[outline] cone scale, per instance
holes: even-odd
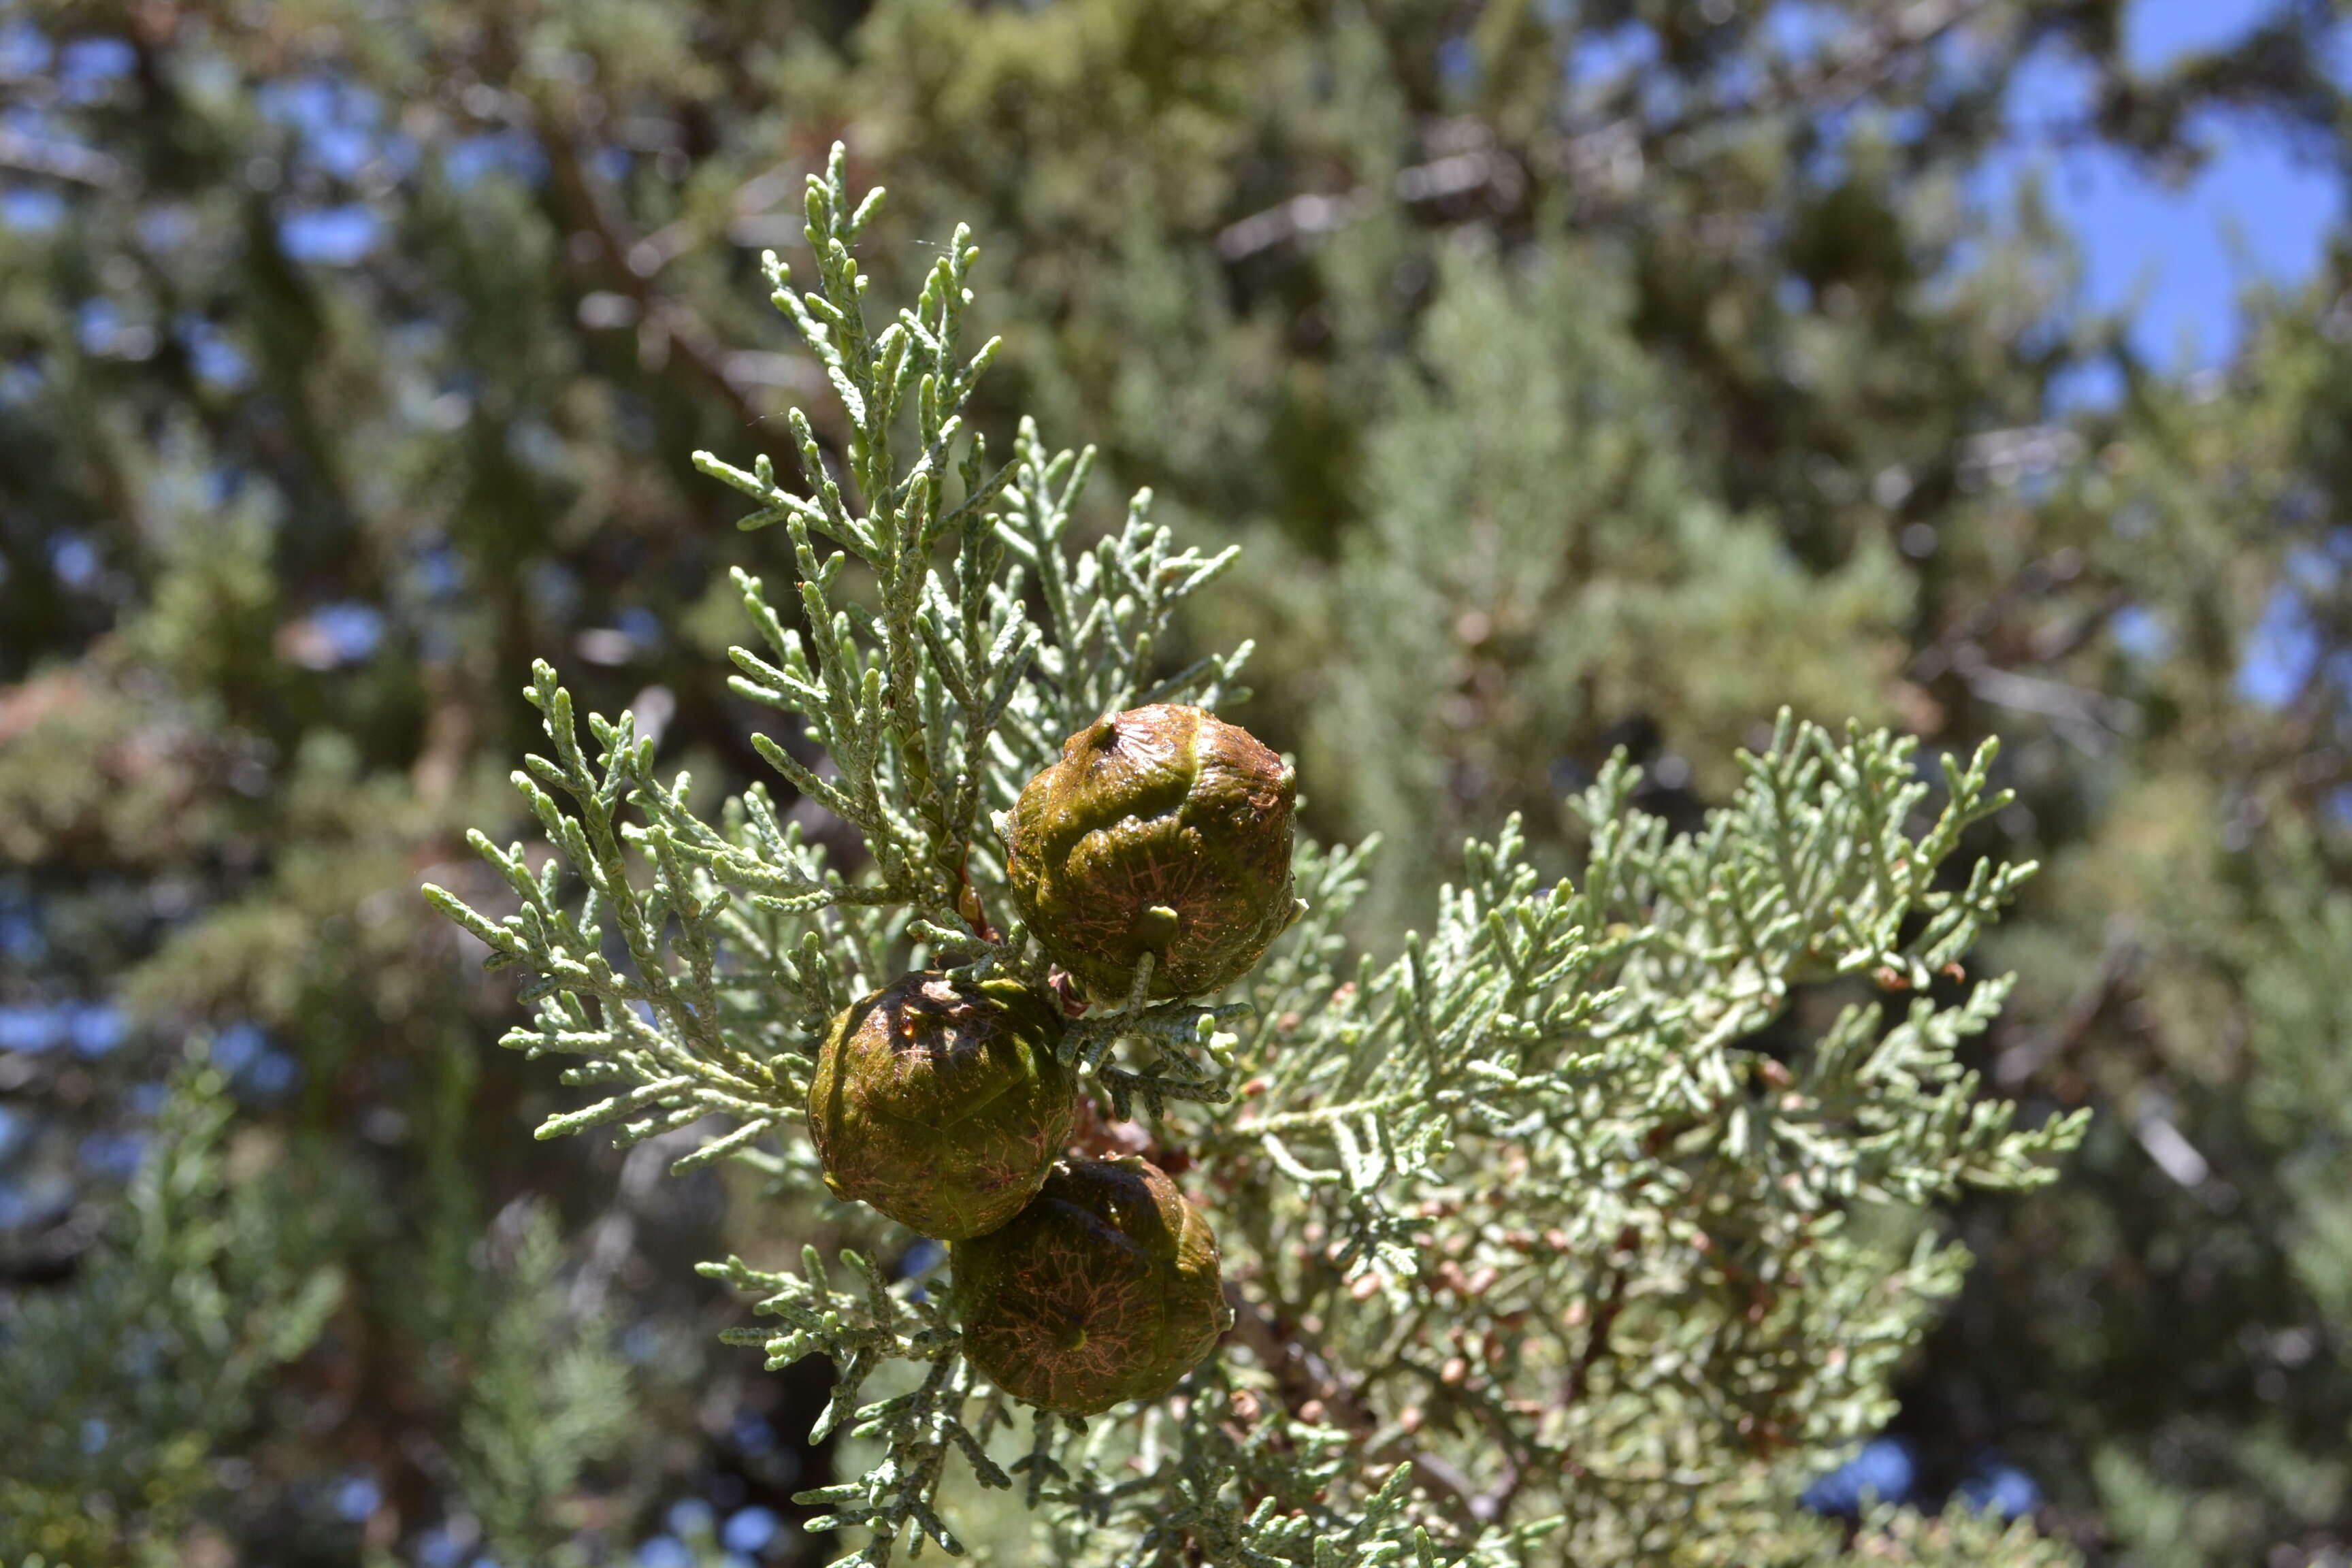
[[[1075,1087],[1053,1051],[1062,1026],[1059,1009],[1048,994],[1007,980],[971,984],[932,973],[916,973],[855,1004],[835,1018],[822,1047],[809,1096],[808,1119],[828,1188],[844,1200],[862,1201],[924,1235],[954,1242],[1003,1226],[1028,1203],[1069,1141],[1076,1112]]]
[[[1047,954],[1098,1002],[1123,1000],[1143,956],[1154,960],[1149,995],[1164,999],[1215,993],[1247,973],[1298,913],[1290,879],[1296,778],[1289,767],[1248,732],[1197,708],[1161,704],[1108,716],[1067,740],[1060,761],[1029,781],[1010,815],[1010,882],[1014,904]]]

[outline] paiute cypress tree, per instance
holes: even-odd
[[[798,246],[800,182],[836,134],[894,195],[860,251],[883,297],[909,299],[958,218],[983,241],[980,321],[1008,342],[969,415],[1005,451],[1023,411],[1102,454],[1069,533],[1095,539],[1136,485],[1203,552],[1243,539],[1253,567],[1181,609],[1150,655],[1156,675],[1254,637],[1252,704],[1227,710],[1300,763],[1306,830],[1326,843],[1389,836],[1349,932],[1381,959],[1423,925],[1461,837],[1491,837],[1516,808],[1541,879],[1581,876],[1591,830],[1562,810],[1622,743],[1644,768],[1635,804],[1681,827],[1730,799],[1763,714],[1892,723],[1958,757],[1999,730],[2012,806],[1973,827],[1965,853],[2043,864],[1984,953],[2020,985],[1963,1058],[2030,1109],[2100,1108],[2066,1183],[1956,1210],[1979,1267],[1896,1387],[1927,1505],[2000,1447],[2050,1499],[2040,1518],[2092,1553],[2221,1563],[2352,1549],[2342,1434],[2352,1411],[2325,1079],[2343,841],[2342,278],[2257,300],[2252,331],[2218,378],[2168,372],[2079,302],[2048,215],[1973,208],[2016,74],[2055,58],[2083,67],[2078,141],[2185,169],[2213,126],[2285,125],[2322,161],[2342,145],[2326,7],[2284,6],[2234,42],[2147,75],[2126,63],[2122,4],[1288,5],[1186,0],[677,5],[182,6],[39,0],[0,27],[0,1294],[32,1303],[90,1270],[182,1035],[214,1032],[239,1071],[230,1180],[298,1193],[348,1285],[330,1331],[261,1394],[247,1429],[160,1426],[211,1447],[188,1517],[247,1556],[470,1550],[489,1517],[462,1485],[488,1407],[566,1484],[530,1527],[589,1552],[643,1542],[683,1496],[782,1511],[832,1461],[795,1440],[826,1396],[821,1358],[776,1379],[702,1347],[726,1297],[688,1264],[835,1241],[827,1221],[717,1177],[656,1181],[666,1154],[516,1141],[548,1108],[544,1075],[479,1047],[508,1009],[411,892],[466,874],[459,827],[499,819],[531,658],[559,656],[584,705],[633,708],[717,802],[762,774],[751,707],[708,679],[708,659],[748,634],[725,568],[771,561],[685,454],[746,449],[796,400],[836,452],[848,426],[813,361],[769,335],[757,256]],[[567,1332],[604,1323],[627,1354],[633,1416],[602,1462],[583,1422],[534,1418],[483,1358],[525,1284],[515,1226],[549,1194]],[[781,786],[775,803],[855,865],[855,837]],[[2122,386],[2111,405],[2052,405],[2090,366]],[[1564,595],[1572,615],[1528,613],[1529,584]]]
[[[863,1540],[844,1561],[880,1564],[927,1540],[960,1551],[951,1470],[1025,1501],[1034,1549],[1069,1562],[1801,1562],[1839,1553],[1842,1529],[1799,1508],[1801,1483],[1882,1415],[1892,1366],[1956,1287],[1966,1260],[1907,1212],[1938,1197],[2036,1184],[2083,1131],[2080,1114],[2023,1129],[1955,1058],[1996,1016],[2009,982],[1964,978],[1959,963],[2032,868],[1940,872],[1969,826],[2008,804],[1986,786],[1996,747],[1943,764],[1937,805],[1906,742],[1853,729],[1843,742],[1783,714],[1734,802],[1689,836],[1630,805],[1638,773],[1617,758],[1580,802],[1595,846],[1580,879],[1540,883],[1517,826],[1465,850],[1465,878],[1391,965],[1352,954],[1335,923],[1360,887],[1356,852],[1318,850],[1297,874],[1308,912],[1235,1000],[1151,999],[1153,966],[1063,1030],[1057,1050],[1160,1160],[1069,1164],[1003,1230],[957,1244],[950,1293],[807,1247],[800,1274],[707,1264],[783,1322],[741,1334],[779,1368],[818,1351],[839,1378],[824,1421],[878,1447],[865,1474],[803,1496]],[[551,744],[513,776],[556,855],[473,838],[510,890],[503,918],[426,889],[537,1001],[537,1020],[505,1039],[604,1097],[548,1119],[541,1136],[613,1123],[624,1143],[711,1124],[675,1168],[741,1161],[794,1198],[823,1179],[797,1115],[838,998],[908,970],[1050,984],[1046,946],[1003,910],[1024,827],[1003,811],[1057,749],[1069,703],[1217,702],[1241,660],[1214,655],[1146,689],[1138,652],[1234,556],[1178,552],[1139,494],[1125,528],[1071,567],[1063,531],[1082,462],[1023,436],[1002,467],[961,430],[964,402],[998,346],[961,347],[972,248],[961,229],[911,305],[882,323],[855,255],[880,194],[853,199],[840,148],[807,193],[811,288],[769,255],[769,281],[853,420],[840,469],[795,409],[800,484],[702,452],[698,465],[752,501],[741,526],[787,534],[805,632],[783,626],[760,577],[737,575],[763,647],[732,649],[736,689],[799,725],[834,765],[829,778],[764,734],[753,743],[786,779],[860,831],[872,858],[848,875],[754,789],[703,818],[685,774],[661,777],[634,713],[585,719],[544,663],[529,690]],[[2046,1551],[2021,1523],[1981,1560],[2037,1562]],[[1150,1327],[1214,1281],[1216,1317]],[[1796,1016],[1791,989],[1843,984],[1843,1005]],[[1156,1168],[1187,1172],[1207,1223]],[[1054,585],[1033,620],[1022,589],[1032,574]],[[1925,994],[1947,973],[1965,982],[1954,1004]],[[1874,1512],[1865,1553],[1904,1527]],[[868,1211],[840,1224],[887,1238]],[[1907,994],[1892,1019],[1871,990]]]

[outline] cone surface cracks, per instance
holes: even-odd
[[[1094,1414],[1128,1400],[1160,1398],[1206,1356],[1234,1320],[1223,1293],[1217,1242],[1207,1223],[1160,1168],[1131,1155],[1115,1160],[1076,1160],[1056,1166],[1035,1200],[1003,1228],[953,1248],[953,1298],[969,1360],[1002,1389],[1036,1405],[1076,1415]]]
[[[1150,994],[1162,999],[1218,992],[1254,966],[1297,913],[1290,882],[1295,778],[1278,756],[1249,733],[1197,708],[1161,704],[1109,716],[1068,739],[1060,761],[1031,779],[1011,814],[1011,883],[1015,904],[1047,953],[1098,1000],[1121,1000],[1144,953],[1155,960]]]
[[[809,1091],[808,1119],[827,1184],[836,1196],[866,1203],[926,1236],[954,1241],[996,1228],[1026,1205],[1069,1140],[1075,1113],[1074,1086],[1053,1051],[1062,1023],[1051,998],[1012,981],[972,984],[917,972],[854,1005],[834,1019]]]

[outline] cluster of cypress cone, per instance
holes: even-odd
[[[813,1080],[807,1115],[829,1189],[952,1246],[953,1300],[971,1362],[1004,1391],[1042,1407],[1082,1415],[1165,1394],[1205,1356],[1230,1324],[1214,1233],[1164,1172],[1140,1158],[1093,1159],[1071,1153],[1078,1087],[1056,1053],[1066,1015],[1053,993],[1010,980],[975,982],[917,972],[859,1001],[832,1021]],[[1297,913],[1290,872],[1294,777],[1277,756],[1244,731],[1191,706],[1154,705],[1105,718],[1067,741],[1060,761],[1028,782],[1011,814],[1009,868],[1013,901],[1045,953],[1091,1001],[1123,1001],[1147,953],[1152,998],[1213,994],[1248,972]]]

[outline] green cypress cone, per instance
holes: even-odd
[[[1137,1156],[1111,1160],[1076,1160],[1056,1166],[1034,1201],[1000,1230],[954,1246],[952,1301],[963,1328],[965,1355],[999,1388],[1033,1405],[1075,1415],[1094,1414],[1128,1400],[1160,1398],[1206,1356],[1234,1320],[1223,1292],[1217,1241],[1208,1224],[1163,1172]]]
[[[1291,889],[1294,772],[1247,731],[1193,707],[1160,704],[1107,717],[1066,741],[1061,760],[1029,781],[1010,815],[1010,880],[1013,900],[1047,954],[1098,1001],[1122,1000],[1144,952],[1156,958],[1150,994],[1161,999],[1217,992],[1250,970],[1299,910]]]
[[[914,973],[845,1009],[834,1020],[819,1056],[808,1102],[809,1123],[828,1186],[839,1198],[863,1201],[924,1235],[953,1242],[1001,1226],[1030,1201],[1070,1139],[1076,1107],[1074,1083],[1054,1052],[1063,1018],[1051,995],[1006,979],[971,984],[932,973]]]

